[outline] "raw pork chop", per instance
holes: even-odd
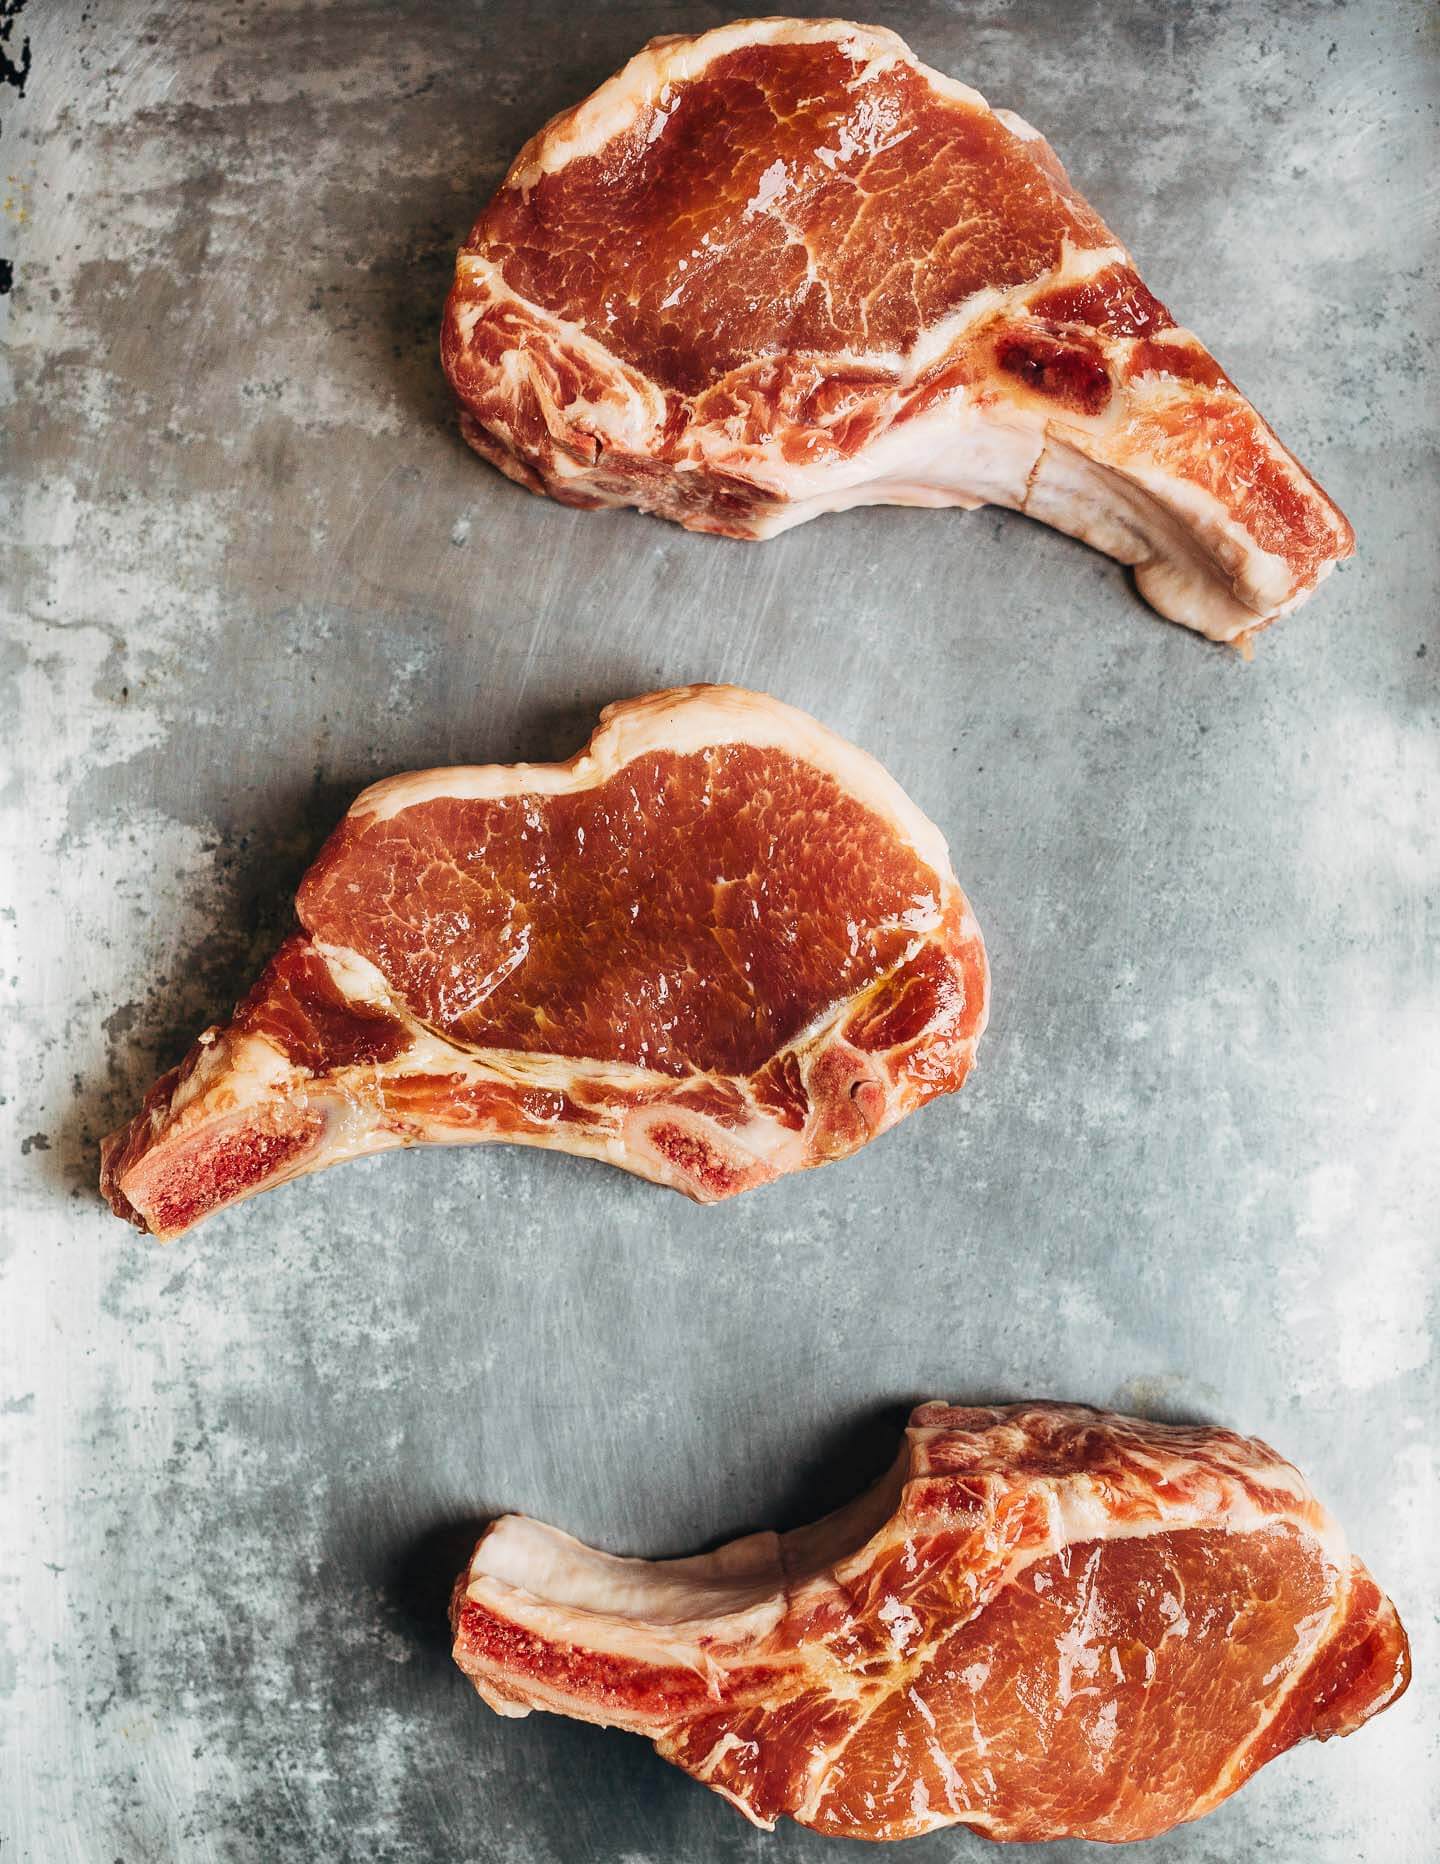
[[[830,20],[758,19],[688,38],[658,38],[585,102],[554,119],[523,149],[459,256],[441,348],[469,443],[515,480],[574,506],[635,505],[699,530],[762,539],[823,512],[869,503],[972,507],[991,502],[1024,511],[1132,565],[1142,594],[1161,613],[1220,641],[1238,641],[1293,606],[1354,546],[1351,528],[1192,334],[1176,325],[1034,129],[921,63],[893,32]]]
[[[207,1030],[183,1063],[156,1083],[137,1118],[104,1145],[102,1186],[114,1209],[156,1235],[172,1236],[237,1198],[349,1157],[399,1145],[506,1140],[596,1156],[707,1202],[852,1151],[929,1099],[963,1084],[987,1015],[987,970],[980,932],[951,870],[943,838],[876,762],[793,708],[732,687],[686,687],[609,707],[588,748],[564,765],[446,769],[396,777],[363,793],[308,872],[296,899],[300,923],[226,1027]]]
[[[698,1558],[655,1562],[612,1558],[522,1516],[501,1518],[481,1540],[453,1595],[454,1656],[489,1705],[506,1716],[541,1708],[647,1735],[661,1752],[767,1829],[782,1814],[833,1835],[894,1840],[958,1822],[996,1840],[1141,1839],[1203,1815],[1265,1762],[1301,1740],[1348,1733],[1401,1694],[1409,1679],[1408,1641],[1393,1609],[1296,1471],[1262,1443],[1221,1430],[1153,1424],[1065,1405],[964,1409],[929,1403],[915,1411],[896,1467],[867,1495],[813,1527],[788,1534],[759,1533]]]

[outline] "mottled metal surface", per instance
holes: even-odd
[[[0,86],[1,253],[13,260],[4,441],[6,1105],[1,1431],[5,1458],[0,1859],[717,1861],[840,1855],[794,1827],[767,1839],[636,1741],[544,1717],[507,1724],[476,1702],[447,1659],[444,1594],[477,1519],[519,1507],[617,1550],[684,1551],[751,1524],[790,1524],[852,1491],[886,1455],[910,1399],[1039,1395],[1234,1422],[1299,1460],[1410,1621],[1419,1675],[1409,1699],[1350,1742],[1292,1753],[1213,1817],[1137,1858],[1421,1861],[1432,1856],[1436,1795],[1436,1255],[1440,1054],[1433,901],[1440,878],[1434,300],[1435,12],[1418,6],[915,5],[880,9],[927,57],[1043,126],[1173,309],[1197,329],[1354,518],[1361,556],[1244,663],[1150,617],[1115,565],[1009,515],[856,512],[756,547],[693,538],[633,514],[580,515],[527,497],[461,448],[433,352],[453,248],[521,139],[656,31],[719,22],[725,8],[322,3],[88,8],[51,0],[13,24],[34,55],[25,95]],[[274,945],[307,856],[361,784],[414,763],[569,754],[610,698],[697,677],[770,688],[878,754],[945,830],[992,947],[996,1011],[973,1083],[854,1159],[709,1211],[595,1165],[511,1149],[385,1157],[265,1196],[165,1251],[122,1230],[96,1201],[96,1143]],[[981,1857],[960,1831],[913,1844],[915,1861]]]

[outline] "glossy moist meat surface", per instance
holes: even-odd
[[[918,1105],[962,1084],[986,1018],[984,948],[938,832],[874,762],[806,717],[763,696],[720,687],[681,689],[611,708],[587,751],[566,765],[424,772],[377,786],[359,800],[318,857],[297,895],[299,925],[225,1028],[208,1030],[179,1068],[157,1082],[136,1120],[105,1143],[104,1187],[116,1210],[158,1234],[174,1234],[237,1197],[361,1152],[420,1142],[507,1139],[595,1155],[709,1201],[852,1150]]]
[[[893,968],[938,907],[938,878],[919,855],[833,778],[780,749],[727,743],[684,753],[657,751],[634,759],[604,783],[555,797],[438,798],[391,817],[343,825],[305,881],[297,904],[308,928],[376,963],[411,1014],[460,1043],[582,1058],[599,1056],[671,1074],[752,1072],[827,1007]]]
[[[767,19],[652,44],[594,96],[549,124],[523,151],[461,252],[441,343],[469,441],[515,479],[574,505],[634,504],[700,529],[761,538],[820,512],[866,502],[1013,505],[1134,564],[1142,592],[1161,612],[1222,640],[1238,640],[1298,601],[1354,544],[1348,525],[1193,336],[1178,327],[1034,130],[918,62],[894,34],[841,22]]]
[[[491,1706],[513,1716],[539,1707],[636,1731],[762,1826],[786,1816],[836,1835],[889,1840],[960,1822],[993,1839],[1143,1839],[1210,1811],[1264,1762],[1300,1740],[1348,1733],[1397,1697],[1408,1682],[1408,1644],[1396,1614],[1297,1473],[1264,1445],[1216,1428],[1171,1427],[1060,1405],[972,1409],[933,1404],[916,1411],[895,1469],[868,1495],[818,1526],[781,1537],[761,1533],[693,1561],[618,1561],[520,1517],[504,1517],[482,1538],[452,1603],[456,1659]]]

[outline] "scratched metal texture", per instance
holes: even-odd
[[[1421,5],[886,5],[921,54],[1042,126],[1167,302],[1202,335],[1355,520],[1360,556],[1244,662],[1152,617],[1114,564],[1011,515],[875,511],[828,518],[762,547],[706,540],[630,513],[582,515],[527,496],[461,447],[435,358],[453,249],[521,140],[656,32],[719,23],[723,7],[296,3],[88,7],[52,0],[10,17],[9,61],[32,43],[25,91],[0,83],[1,252],[11,260],[3,456],[6,1034],[0,1859],[652,1863],[838,1858],[842,1848],[790,1826],[767,1838],[636,1740],[543,1716],[502,1722],[477,1702],[447,1659],[445,1593],[478,1520],[522,1508],[616,1551],[684,1552],[751,1525],[795,1523],[851,1493],[887,1456],[911,1400],[1047,1396],[1229,1423],[1267,1437],[1304,1467],[1410,1621],[1419,1677],[1407,1701],[1350,1741],[1291,1753],[1208,1820],[1134,1854],[1166,1863],[1428,1861],[1436,1822],[1436,1268],[1440,1094],[1434,895],[1440,881],[1436,480],[1436,13]],[[504,1148],[388,1156],[264,1196],[165,1250],[122,1229],[96,1200],[97,1139],[244,985],[278,937],[306,859],[361,785],[414,764],[568,755],[610,698],[693,678],[734,680],[783,694],[879,756],[945,830],[991,945],[996,1013],[972,1084],[855,1158],[710,1211],[597,1165]],[[958,1830],[913,1843],[914,1864],[990,1855]]]

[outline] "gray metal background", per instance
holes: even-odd
[[[1436,1369],[1432,1344],[1440,1074],[1433,896],[1440,875],[1435,407],[1436,12],[1417,6],[914,5],[871,8],[930,59],[1041,125],[1174,310],[1201,333],[1354,519],[1362,554],[1246,664],[1150,616],[1115,565],[1010,515],[855,512],[759,547],[694,538],[633,514],[581,515],[526,496],[462,449],[434,354],[453,248],[523,137],[655,33],[721,22],[727,8],[324,3],[92,8],[52,0],[23,16],[35,59],[24,99],[0,89],[1,250],[15,255],[3,468],[8,736],[9,1228],[3,1287],[5,1730],[0,1856],[44,1860],[801,1860],[843,1851],[792,1826],[767,1839],[636,1741],[546,1717],[500,1722],[448,1665],[444,1595],[478,1519],[522,1508],[613,1549],[661,1554],[818,1511],[874,1472],[912,1399],[1053,1396],[1238,1424],[1299,1460],[1409,1619],[1420,1677],[1408,1700],[1352,1741],[1286,1757],[1210,1820],[1135,1853],[1138,1859],[1428,1860],[1436,1816]],[[164,1251],[123,1231],[96,1202],[96,1142],[272,948],[306,859],[360,785],[413,764],[569,754],[611,697],[706,677],[774,690],[877,754],[946,831],[993,954],[996,1012],[973,1084],[856,1158],[709,1211],[595,1165],[507,1149],[390,1156],[264,1197]],[[915,1843],[914,1864],[989,1855],[954,1832]]]

